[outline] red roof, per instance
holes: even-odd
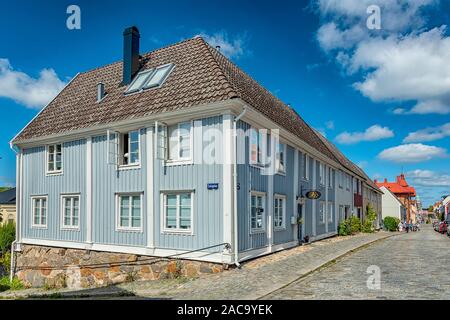
[[[379,188],[383,186],[390,190],[390,191],[396,195],[400,195],[400,194],[404,195],[406,194],[411,196],[414,197],[416,196],[416,192],[414,188],[414,187],[408,185],[405,178],[404,174],[399,175],[401,176],[397,176],[397,181],[395,182],[388,182],[386,178],[383,182],[377,182],[377,180],[375,180],[375,182]]]

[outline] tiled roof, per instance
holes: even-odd
[[[402,173],[402,175],[398,176],[396,182],[388,182],[385,178],[385,182],[379,182],[375,181],[378,187],[384,186],[390,190],[392,192],[397,195],[398,194],[408,194],[412,196],[416,196],[416,192],[414,187],[408,185],[406,181],[405,177]]]
[[[330,150],[338,160],[338,162],[348,170],[364,179],[369,186],[378,192],[382,192],[378,187],[367,175],[362,169],[351,161],[330,141],[319,132],[315,130],[315,132],[317,135]]]
[[[332,153],[315,133],[295,111],[275,97],[215,49],[209,46],[200,36],[142,55],[141,70],[169,63],[175,64],[175,68],[161,88],[124,96],[125,87],[122,83],[122,62],[118,62],[80,74],[17,136],[13,143],[18,143],[25,140],[68,132],[123,120],[144,117],[152,114],[184,109],[208,103],[228,100],[234,98],[240,98],[273,121],[286,129],[332,160],[336,160]],[[96,103],[97,85],[100,81],[104,84],[107,95],[100,103]]]
[[[16,202],[16,188],[12,188],[5,191],[1,192],[0,193],[0,204],[15,204]]]

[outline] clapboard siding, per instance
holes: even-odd
[[[98,136],[93,138],[92,147],[92,164],[93,162],[92,175],[93,192],[92,203],[93,207],[92,214],[93,243],[122,245],[145,246],[147,237],[146,224],[146,192],[145,188],[146,176],[146,129],[140,129],[140,160],[141,166],[138,168],[123,170],[117,170],[116,166],[108,163],[108,143],[106,135]],[[143,232],[138,232],[116,231],[116,207],[115,196],[119,193],[129,193],[131,192],[144,194],[142,206],[143,214]]]
[[[215,150],[215,157],[219,160],[223,160],[223,145],[222,140],[214,138],[222,131],[222,116],[218,116],[194,121],[194,141],[193,148],[194,164],[171,166],[165,166],[162,160],[155,160],[155,173],[154,177],[155,185],[154,193],[155,213],[155,247],[174,249],[196,250],[222,244],[223,240],[223,168],[221,163],[204,164],[203,151],[208,144],[211,150]],[[190,190],[194,191],[193,231],[193,235],[164,233],[162,229],[162,222],[161,193],[165,191],[176,191],[179,190]],[[219,190],[207,190],[207,183],[219,183]],[[221,251],[223,247],[219,246],[207,250],[213,252]]]
[[[86,234],[86,203],[85,199],[86,179],[86,139],[63,143],[63,173],[59,175],[46,175],[46,147],[37,147],[23,150],[23,186],[21,231],[24,238],[69,241],[73,241],[80,242],[85,240]],[[61,194],[80,194],[80,230],[62,230],[61,211]],[[48,196],[47,211],[47,228],[32,228],[31,196]]]

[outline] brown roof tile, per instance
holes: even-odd
[[[297,136],[314,148],[331,159],[336,160],[332,152],[305,121],[291,108],[275,97],[214,48],[210,47],[200,36],[143,55],[141,70],[169,63],[175,63],[175,68],[161,88],[124,96],[125,86],[121,85],[122,75],[122,62],[113,63],[78,75],[12,142],[16,143],[33,138],[42,137],[124,120],[142,117],[157,113],[188,108],[193,106],[236,98],[240,98],[279,125]],[[104,83],[107,94],[101,103],[96,103],[96,87],[99,82]]]

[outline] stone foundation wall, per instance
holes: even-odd
[[[16,252],[16,261],[15,274],[26,286],[56,288],[66,287],[73,288],[85,288],[102,286],[130,281],[143,280],[152,280],[183,277],[195,278],[203,274],[218,273],[224,271],[224,266],[219,264],[186,260],[177,260],[135,255],[81,250],[77,249],[54,248],[30,245],[24,245],[21,252]]]

